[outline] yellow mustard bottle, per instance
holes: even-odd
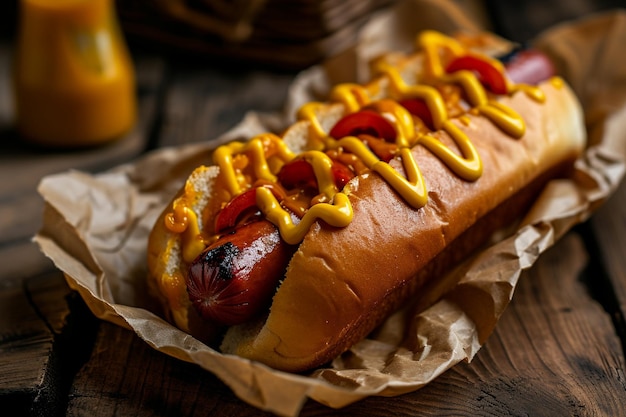
[[[119,27],[113,0],[20,0],[18,34],[13,65],[13,82],[16,124],[16,128],[26,140],[50,147],[81,147],[97,145],[117,139],[133,127],[136,117],[136,96],[133,64]]]

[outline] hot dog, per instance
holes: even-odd
[[[282,240],[276,227],[265,219],[240,226],[219,239],[192,262],[186,280],[190,301],[203,319],[226,325],[240,324],[255,318],[263,308],[267,308],[280,278],[284,275],[285,267],[295,248]]]
[[[301,371],[322,365],[368,334],[390,313],[485,241],[495,231],[519,218],[548,179],[567,173],[584,146],[585,136],[580,106],[564,81],[554,75],[548,59],[535,52],[522,52],[503,64],[484,53],[500,41],[486,33],[453,38],[429,31],[418,36],[418,51],[410,56],[393,54],[377,61],[378,75],[367,85],[344,84],[334,87],[329,103],[309,103],[300,109],[300,120],[279,136],[269,133],[218,148],[207,165],[196,169],[156,223],[149,240],[149,281],[152,292],[162,301],[166,317],[187,332],[222,349],[288,371]]]

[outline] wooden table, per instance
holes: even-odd
[[[159,54],[133,49],[139,83],[140,119],[134,131],[119,142],[103,148],[71,152],[43,152],[23,145],[12,128],[12,108],[9,93],[10,38],[0,42],[0,415],[137,416],[231,416],[264,415],[238,399],[219,379],[207,372],[153,350],[130,331],[95,319],[75,292],[69,290],[61,273],[41,254],[31,239],[41,224],[42,201],[35,189],[42,176],[72,168],[94,173],[131,160],[153,148],[210,140],[239,122],[247,110],[276,111],[283,105],[288,86],[295,74],[265,70],[235,70],[166,59]],[[617,416],[626,413],[626,209],[626,188],[624,184],[590,220],[571,231],[528,272],[523,275],[514,298],[495,331],[471,364],[460,364],[423,389],[393,399],[372,397],[338,411],[309,401],[301,415],[448,415]]]

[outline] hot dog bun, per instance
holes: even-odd
[[[347,227],[332,227],[322,221],[314,223],[299,246],[275,295],[267,316],[228,329],[221,343],[221,351],[262,362],[277,369],[298,372],[324,364],[364,337],[425,284],[474,250],[496,230],[518,219],[550,178],[567,172],[585,145],[585,133],[580,105],[567,85],[559,78],[540,84],[545,100],[538,100],[523,89],[500,97],[499,102],[520,116],[525,124],[525,132],[517,139],[477,110],[450,120],[474,145],[482,161],[482,174],[476,182],[460,178],[441,159],[419,144],[410,150],[427,183],[428,203],[419,209],[412,208],[378,173],[370,172],[353,178],[344,190],[353,208],[354,218]],[[184,216],[197,217],[200,233],[211,234],[212,220],[220,208],[215,195],[220,188],[219,170],[215,166],[197,167],[179,194],[157,222],[150,236],[148,261],[150,289],[162,301],[166,317],[182,329],[207,342],[221,338],[220,329],[201,319],[189,300],[185,284],[186,269],[191,260],[181,242],[184,233],[194,235],[194,230],[176,233],[166,227],[167,217],[176,212],[177,201],[189,211]],[[311,120],[300,120],[283,133],[282,139],[296,153],[310,146]],[[346,104],[332,103],[315,108],[316,119],[326,133],[346,112]],[[422,76],[423,57],[417,54],[409,59],[389,57],[407,83]],[[375,80],[376,99],[385,98],[394,89],[387,76]],[[483,49],[498,49],[499,42],[485,35],[464,40]],[[445,130],[438,130],[431,135],[458,153],[457,144]],[[390,163],[399,173],[404,171],[402,163],[394,159]],[[195,241],[187,236],[188,246]]]
[[[165,220],[177,199],[183,199],[190,202],[189,207],[199,222],[200,229],[204,229],[204,220],[210,215],[209,208],[214,186],[220,170],[214,166],[199,166],[191,173],[181,190],[177,194],[173,201],[162,213],[157,220],[149,236],[147,254],[147,264],[149,273],[148,282],[149,293],[159,301],[166,319],[181,329],[208,343],[212,341],[218,331],[217,327],[213,324],[202,320],[190,302],[185,283],[185,274],[181,238],[179,234],[171,232],[165,225]]]
[[[430,202],[420,210],[409,210],[403,200],[377,175],[362,177],[352,183],[349,195],[354,207],[354,220],[346,228],[338,229],[318,224],[309,232],[292,259],[284,281],[274,297],[269,317],[257,327],[232,327],[226,335],[222,350],[265,363],[275,368],[296,371],[310,368],[330,360],[364,337],[391,312],[399,307],[427,281],[471,252],[495,230],[515,220],[535,197],[546,180],[567,170],[582,149],[584,138],[581,111],[574,95],[565,85],[556,87],[550,82],[541,85],[548,98],[543,105],[539,105],[520,92],[505,101],[528,122],[526,135],[520,140],[511,140],[488,120],[474,115],[468,126],[463,126],[482,156],[485,170],[480,181],[468,183],[451,174],[439,159],[418,146],[413,152],[428,182]],[[440,132],[437,137],[449,142],[449,138]]]

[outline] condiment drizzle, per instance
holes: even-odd
[[[257,187],[257,204],[267,219],[276,225],[285,241],[292,244],[299,243],[315,221],[320,218],[332,226],[345,227],[352,221],[353,214],[348,195],[336,187],[331,172],[332,161],[324,151],[340,150],[354,154],[366,167],[382,176],[393,189],[397,191],[408,204],[417,209],[427,204],[428,192],[425,180],[411,151],[416,145],[421,145],[435,155],[459,177],[467,181],[476,181],[482,174],[482,161],[475,147],[466,134],[449,118],[444,99],[435,84],[453,84],[461,87],[473,112],[484,116],[512,138],[521,138],[525,132],[525,121],[513,110],[492,98],[473,71],[465,70],[447,72],[441,57],[444,52],[454,58],[471,53],[456,40],[434,31],[425,31],[417,39],[417,46],[424,54],[424,73],[419,85],[408,85],[403,79],[398,69],[388,64],[378,63],[379,78],[364,86],[349,83],[337,85],[331,92],[330,100],[344,104],[346,115],[367,108],[389,117],[396,130],[396,143],[406,177],[374,154],[365,143],[353,135],[335,139],[324,130],[316,114],[325,104],[314,102],[303,105],[298,114],[299,119],[309,121],[309,150],[298,156],[308,161],[313,167],[321,195],[296,224],[271,191],[264,187]],[[221,146],[214,151],[214,159],[219,166],[228,197],[232,198],[253,186],[256,181],[277,182],[274,166],[279,167],[297,157],[287,147],[280,136],[267,133],[258,136],[247,142],[235,142]],[[203,250],[195,216],[190,215],[184,199],[179,199],[166,219],[166,228],[175,233],[183,233],[184,259],[192,259]],[[404,98],[418,98],[425,102],[430,112],[435,130],[443,130],[453,139],[461,154],[455,152],[430,133],[417,133],[413,115],[397,101]],[[546,98],[540,88],[523,84],[513,85],[507,81],[507,94],[523,91],[534,100],[542,103]],[[371,96],[378,92],[381,77],[386,77],[389,85],[388,98],[372,100]],[[503,74],[504,70],[499,61],[472,53]],[[255,178],[242,174],[243,170],[237,167],[250,164]],[[469,118],[462,116],[459,120],[466,126],[469,122]]]

